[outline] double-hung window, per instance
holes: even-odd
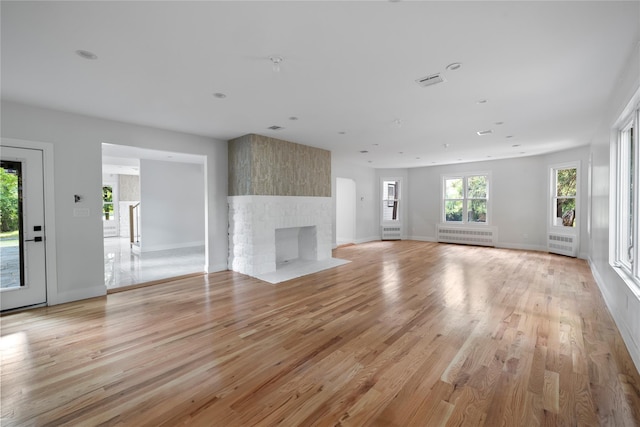
[[[479,224],[488,224],[489,194],[489,173],[475,173],[473,174],[463,174],[455,176],[443,176],[443,213],[442,211],[443,222],[464,224],[468,223]]]
[[[552,226],[559,227],[568,227],[575,228],[577,223],[578,171],[578,163],[572,163],[570,164],[560,165],[551,167],[551,218]]]
[[[638,227],[639,214],[638,209],[638,199],[640,195],[638,190],[639,178],[638,169],[639,159],[639,137],[640,105],[636,105],[631,111],[621,118],[617,133],[615,164],[611,164],[615,174],[615,196],[616,203],[612,206],[615,224],[611,231],[614,235],[615,244],[612,253],[612,264],[619,268],[624,277],[631,280],[640,290],[640,273],[637,260],[639,255],[638,241],[640,234]]]

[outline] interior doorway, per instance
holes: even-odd
[[[355,243],[356,237],[356,182],[352,179],[336,177],[336,243],[338,246],[348,244]]]
[[[205,229],[206,183],[205,168],[206,156],[169,152],[103,143],[102,151],[103,185],[103,204],[105,285],[109,291],[191,274],[199,274],[205,272],[206,234]],[[117,233],[107,232],[107,221],[117,226]]]

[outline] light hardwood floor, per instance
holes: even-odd
[[[106,425],[159,426],[163,425],[244,426],[258,425],[423,426],[456,425],[513,426],[640,425],[640,378],[584,261],[542,253],[405,241],[372,243],[339,248],[333,255],[353,263],[274,286],[230,271],[185,279],[90,300],[2,316],[2,426]]]

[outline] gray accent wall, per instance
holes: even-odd
[[[331,197],[331,155],[330,151],[299,144],[256,134],[250,134],[229,141],[228,151],[229,161],[229,196],[249,195]]]

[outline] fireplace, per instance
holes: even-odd
[[[272,283],[277,283],[339,265],[346,261],[331,258],[332,238],[331,153],[326,150],[255,134],[249,134],[229,141],[228,147],[229,181],[229,247],[228,268]]]
[[[277,269],[289,263],[298,260],[317,260],[317,235],[316,226],[307,226],[303,227],[295,227],[275,229],[276,268]]]
[[[229,204],[229,269],[273,283],[278,283],[288,279],[339,265],[345,262],[332,258],[331,197],[264,196],[230,196],[228,200]],[[283,274],[275,274],[282,270]]]

